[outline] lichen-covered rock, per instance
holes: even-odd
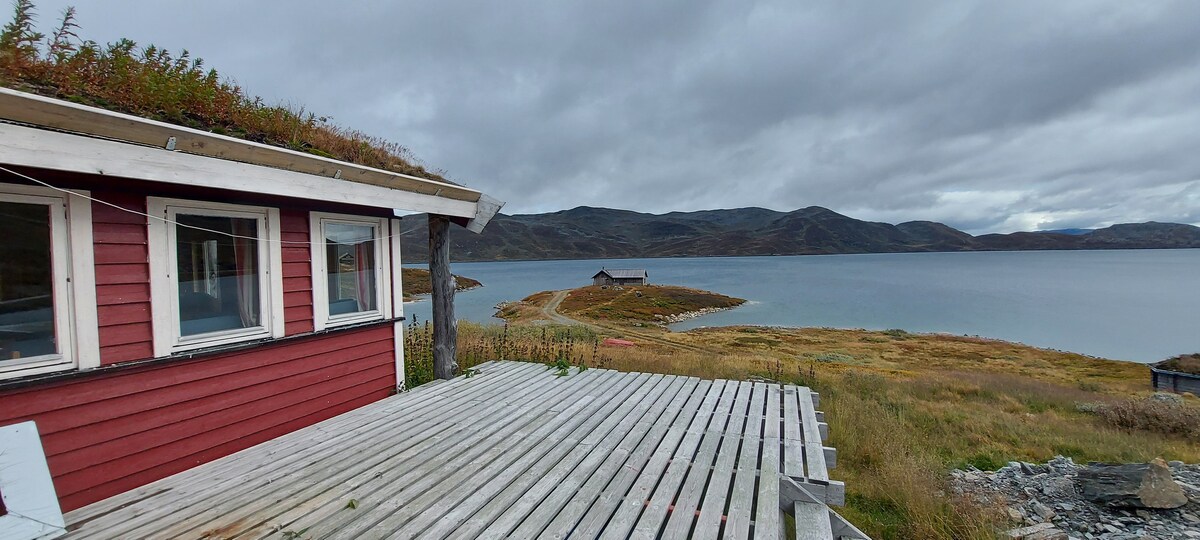
[[[1079,472],[1078,480],[1083,496],[1089,500],[1115,507],[1167,509],[1177,508],[1188,503],[1188,498],[1182,488],[1174,480],[1170,469],[1164,461],[1157,459],[1147,464],[1091,464]]]

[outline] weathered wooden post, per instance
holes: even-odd
[[[450,220],[447,216],[430,214],[428,219],[429,237],[429,267],[432,283],[433,352],[434,374],[438,379],[448,379],[453,378],[458,368],[456,360],[457,325],[454,313],[455,282],[450,270],[449,253],[449,234]]]

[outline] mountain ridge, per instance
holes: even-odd
[[[451,230],[451,247],[454,260],[469,261],[786,255],[857,253],[1112,249],[1200,248],[1200,227],[1185,224],[1152,222],[1121,224],[1085,232],[1078,230],[972,235],[936,221],[911,221],[895,224],[859,220],[817,205],[784,212],[755,207],[658,214],[585,206],[570,209],[540,214],[497,214],[482,234],[476,235],[456,226]],[[428,259],[427,220],[423,213],[402,218],[402,248],[406,260],[415,262]]]

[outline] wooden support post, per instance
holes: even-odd
[[[455,282],[450,270],[449,253],[449,236],[450,218],[443,215],[429,214],[429,268],[432,282],[431,303],[432,301],[434,375],[441,380],[453,378],[458,368],[456,360],[457,325],[454,309]]]

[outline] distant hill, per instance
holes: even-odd
[[[523,215],[497,215],[480,236],[454,226],[451,231],[452,259],[462,261],[776,255],[1003,250],[1195,248],[1200,248],[1200,228],[1190,225],[1163,223],[1122,224],[1087,232],[1025,232],[974,236],[937,222],[915,221],[896,224],[862,221],[816,206],[785,212],[756,208],[651,214],[603,208],[581,207],[552,213]],[[404,260],[424,261],[428,254],[426,216],[416,215],[402,219]]]

